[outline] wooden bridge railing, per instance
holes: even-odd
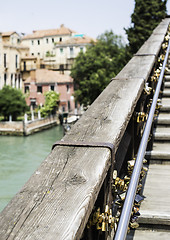
[[[0,239],[34,240],[49,239],[47,240],[62,239],[79,239],[83,238],[83,234],[94,205],[98,205],[103,206],[111,202],[110,189],[112,173],[115,168],[120,172],[123,162],[127,155],[131,157],[135,156],[138,140],[136,139],[135,124],[133,120],[134,110],[141,111],[143,90],[148,79],[157,61],[157,58],[169,24],[169,19],[167,18],[160,23],[158,27],[154,30],[152,35],[123,69],[110,83],[107,87],[62,140],[73,143],[75,142],[92,143],[101,142],[114,144],[116,157],[111,162],[111,157],[110,150],[102,147],[94,148],[86,146],[80,147],[60,146],[56,146],[42,163],[29,180],[10,202],[0,215]],[[88,238],[85,232],[84,239],[99,239],[97,238]],[[108,234],[104,234],[103,239],[109,238]]]

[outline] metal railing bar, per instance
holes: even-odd
[[[170,41],[169,39],[167,50],[158,81],[152,104],[150,110],[148,117],[143,135],[140,144],[134,168],[129,185],[125,200],[122,211],[117,230],[115,235],[114,240],[125,240],[127,233],[128,226],[130,219],[130,218],[135,197],[139,179],[141,170],[143,164],[143,160],[145,155],[147,145],[150,132],[153,120],[155,110],[159,94],[163,79],[165,69],[167,61],[170,48]]]

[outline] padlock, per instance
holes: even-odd
[[[105,218],[102,222],[102,231],[106,231],[106,223]]]
[[[102,224],[98,222],[96,225],[96,229],[98,230],[102,229]]]
[[[126,192],[124,192],[119,195],[122,201],[124,201],[126,196]]]
[[[112,230],[115,226],[115,219],[116,218],[112,217],[110,225],[110,226]]]
[[[136,222],[131,223],[133,222],[130,222],[130,227],[134,229],[138,228],[139,226],[139,224],[135,221]]]
[[[114,170],[113,173],[113,179],[115,180],[117,177],[117,170]]]
[[[119,177],[116,177],[115,181],[115,185],[117,185],[120,179]]]

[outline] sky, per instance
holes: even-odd
[[[24,33],[28,34],[35,30],[54,29],[59,28],[62,23],[67,27],[79,33],[82,33],[88,36],[95,38],[107,30],[109,31],[112,30],[114,34],[121,35],[127,42],[127,37],[125,33],[124,28],[130,27],[131,19],[131,15],[134,10],[134,0],[26,0],[28,1],[20,0],[4,0],[1,2],[0,15],[0,32],[13,31],[20,33]],[[167,6],[168,14],[170,14],[170,0],[168,0]]]

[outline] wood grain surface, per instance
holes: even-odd
[[[60,239],[80,239],[94,205],[103,182],[110,166],[112,163],[110,157],[110,150],[101,148],[73,147],[57,146],[42,163],[29,180],[1,213],[0,216],[0,240],[39,240],[44,239],[49,240]],[[137,102],[140,97],[144,87],[144,83],[148,78],[155,62],[155,55],[142,56],[134,56],[124,68],[110,83],[102,93],[77,122],[63,139],[67,141],[108,142],[113,143],[117,151],[120,142],[135,108]],[[163,22],[161,26],[156,28],[166,33],[167,26],[168,22]],[[155,41],[153,48],[157,53],[158,49],[156,42],[160,45],[161,40]],[[150,42],[149,45],[145,47],[145,51],[149,50]]]

